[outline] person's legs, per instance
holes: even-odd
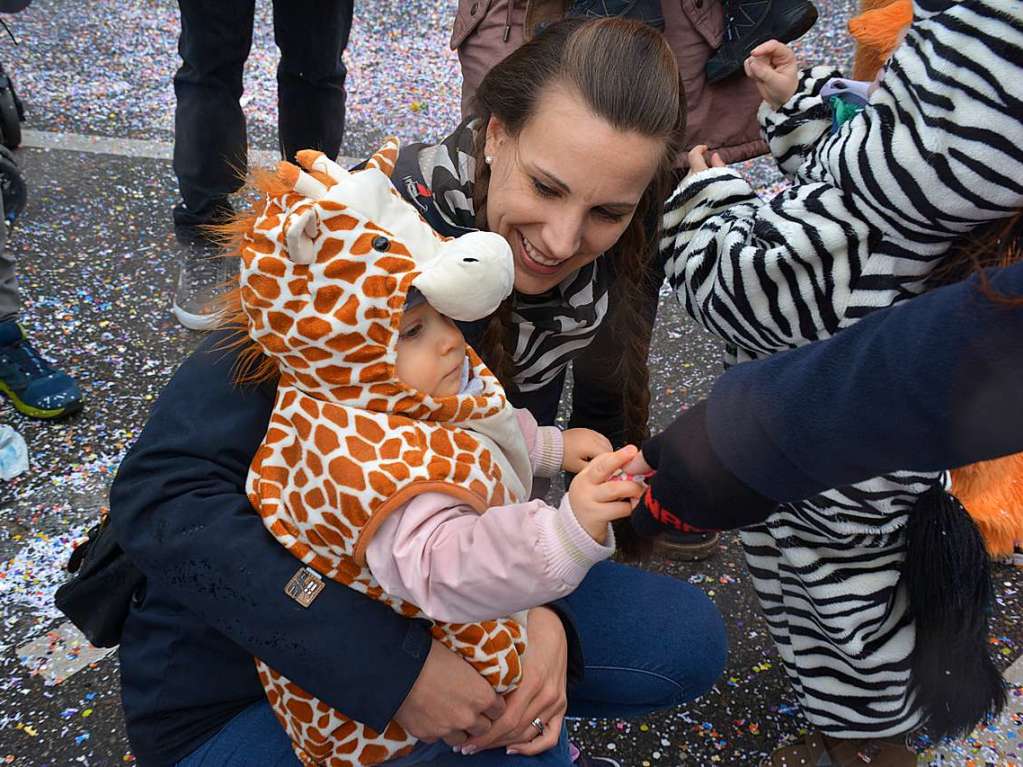
[[[721,673],[727,656],[727,640],[720,612],[703,592],[686,582],[612,562],[604,562],[594,567],[573,594],[567,598],[581,638],[585,668],[583,680],[569,689],[569,715],[581,717],[633,717],[693,700],[709,691]]]
[[[342,143],[345,119],[345,82],[347,71],[341,57],[347,45],[353,17],[353,0],[285,0],[274,3],[275,41],[282,55],[277,69],[279,141],[283,157],[293,161],[295,152],[302,149],[318,149],[332,159],[336,158]]]
[[[215,221],[229,211],[227,196],[239,188],[247,168],[247,142],[244,116],[240,104],[243,70],[251,45],[255,0],[179,0],[181,27],[178,48],[182,63],[174,78],[176,99],[174,157],[174,167],[182,200],[174,209],[175,228],[191,228]]]
[[[203,744],[195,751],[177,763],[177,767],[250,767],[255,764],[264,767],[300,767],[300,763],[294,753],[289,738],[275,717],[267,701],[263,700],[248,707],[232,719],[218,733]]]
[[[293,751],[289,738],[275,717],[268,703],[264,700],[250,706],[235,717],[218,733],[178,763],[175,767],[249,767],[256,765],[263,767],[298,767],[299,762]],[[566,767],[571,765],[567,730],[563,727],[560,740],[555,748],[534,757],[507,755],[503,749],[494,749],[469,756],[454,753],[444,744],[420,744],[412,754],[386,763],[395,767],[410,767],[417,765],[440,767]]]
[[[17,287],[15,258],[6,246],[7,228],[3,221],[4,208],[2,198],[0,198],[0,322],[17,319],[21,307],[20,294]]]
[[[239,101],[243,90],[242,79],[245,62],[251,47],[255,0],[179,0],[182,26],[178,50],[183,63],[174,77],[176,98],[174,164],[182,200],[174,208],[175,232],[179,248],[179,271],[172,309],[183,326],[197,331],[214,328],[220,318],[213,305],[227,281],[237,274],[237,259],[222,258],[219,248],[202,226],[221,222],[232,213],[228,195],[240,189],[247,169],[247,140],[244,116]]]

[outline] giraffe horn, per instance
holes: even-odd
[[[321,174],[329,179],[332,185],[343,181],[349,177],[350,173],[344,168],[328,158],[324,153],[318,153],[306,167],[312,172]]]
[[[400,143],[396,137],[391,136],[386,139],[384,144],[366,163],[366,168],[377,168],[387,176],[390,177],[394,169],[397,160]]]
[[[303,171],[299,171],[298,177],[293,187],[297,193],[315,200],[318,200],[327,194],[328,187],[309,174]]]
[[[320,199],[326,194],[328,186],[307,173],[297,166],[287,161],[280,161],[277,167],[277,176],[285,185],[299,194],[316,200]]]
[[[300,213],[289,216],[285,228],[288,257],[296,264],[308,265],[314,262],[316,250],[315,241],[319,233],[319,220],[318,213],[315,207],[310,205]]]

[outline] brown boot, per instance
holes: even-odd
[[[915,767],[917,763],[916,754],[906,746],[904,736],[882,739],[836,739],[813,730],[794,743],[778,748],[762,763],[761,767],[862,767],[866,765],[873,767]]]

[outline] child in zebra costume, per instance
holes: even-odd
[[[794,184],[765,203],[758,199],[746,181],[712,157],[709,168],[699,147],[690,154],[694,169],[667,202],[661,246],[671,250],[666,269],[673,287],[694,319],[726,340],[728,364],[752,360],[834,334],[873,311],[921,293],[956,241],[985,224],[1014,215],[1023,205],[1023,7],[1017,0],[915,0],[912,26],[861,111],[844,122],[836,121],[822,93],[839,73],[821,66],[798,75],[792,51],[774,42],[760,46],[745,66],[765,97],[759,116],[773,155]],[[962,734],[1005,700],[1001,679],[986,653],[986,609],[991,596],[987,561],[977,529],[945,489],[945,475],[899,472],[780,507],[764,524],[740,533],[754,582],[773,637],[807,719],[818,729],[796,745],[776,751],[766,764],[912,765],[916,758],[904,745],[904,734],[926,723],[936,735]]]

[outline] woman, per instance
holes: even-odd
[[[596,566],[570,599],[530,611],[527,626],[531,642],[521,686],[504,701],[469,666],[430,639],[428,630],[338,584],[302,582],[297,561],[268,536],[242,491],[249,463],[267,427],[275,382],[235,386],[235,354],[218,350],[228,338],[219,333],[186,360],[159,399],[144,432],[122,465],[110,497],[117,539],[147,577],[147,590],[135,598],[120,645],[123,696],[130,741],[142,765],[238,765],[295,764],[287,738],[264,702],[252,659],[255,655],[333,707],[372,725],[395,719],[417,738],[463,746],[458,764],[570,764],[562,716],[634,716],[691,699],[707,691],[724,664],[725,640],[720,616],[703,593],[685,583],[615,564]],[[478,225],[503,234],[513,247],[516,265],[515,298],[486,328],[475,328],[485,358],[513,384],[513,399],[547,423],[553,419],[565,365],[574,353],[592,341],[611,295],[629,296],[647,251],[643,217],[657,208],[685,122],[675,63],[660,34],[639,23],[605,20],[557,24],[493,70],[480,88],[481,126],[464,125],[442,144],[408,150],[392,177],[442,234],[455,234]],[[626,376],[640,381],[646,365],[627,360]],[[528,741],[517,756],[506,755],[501,746]],[[618,242],[614,264],[601,255]]]

